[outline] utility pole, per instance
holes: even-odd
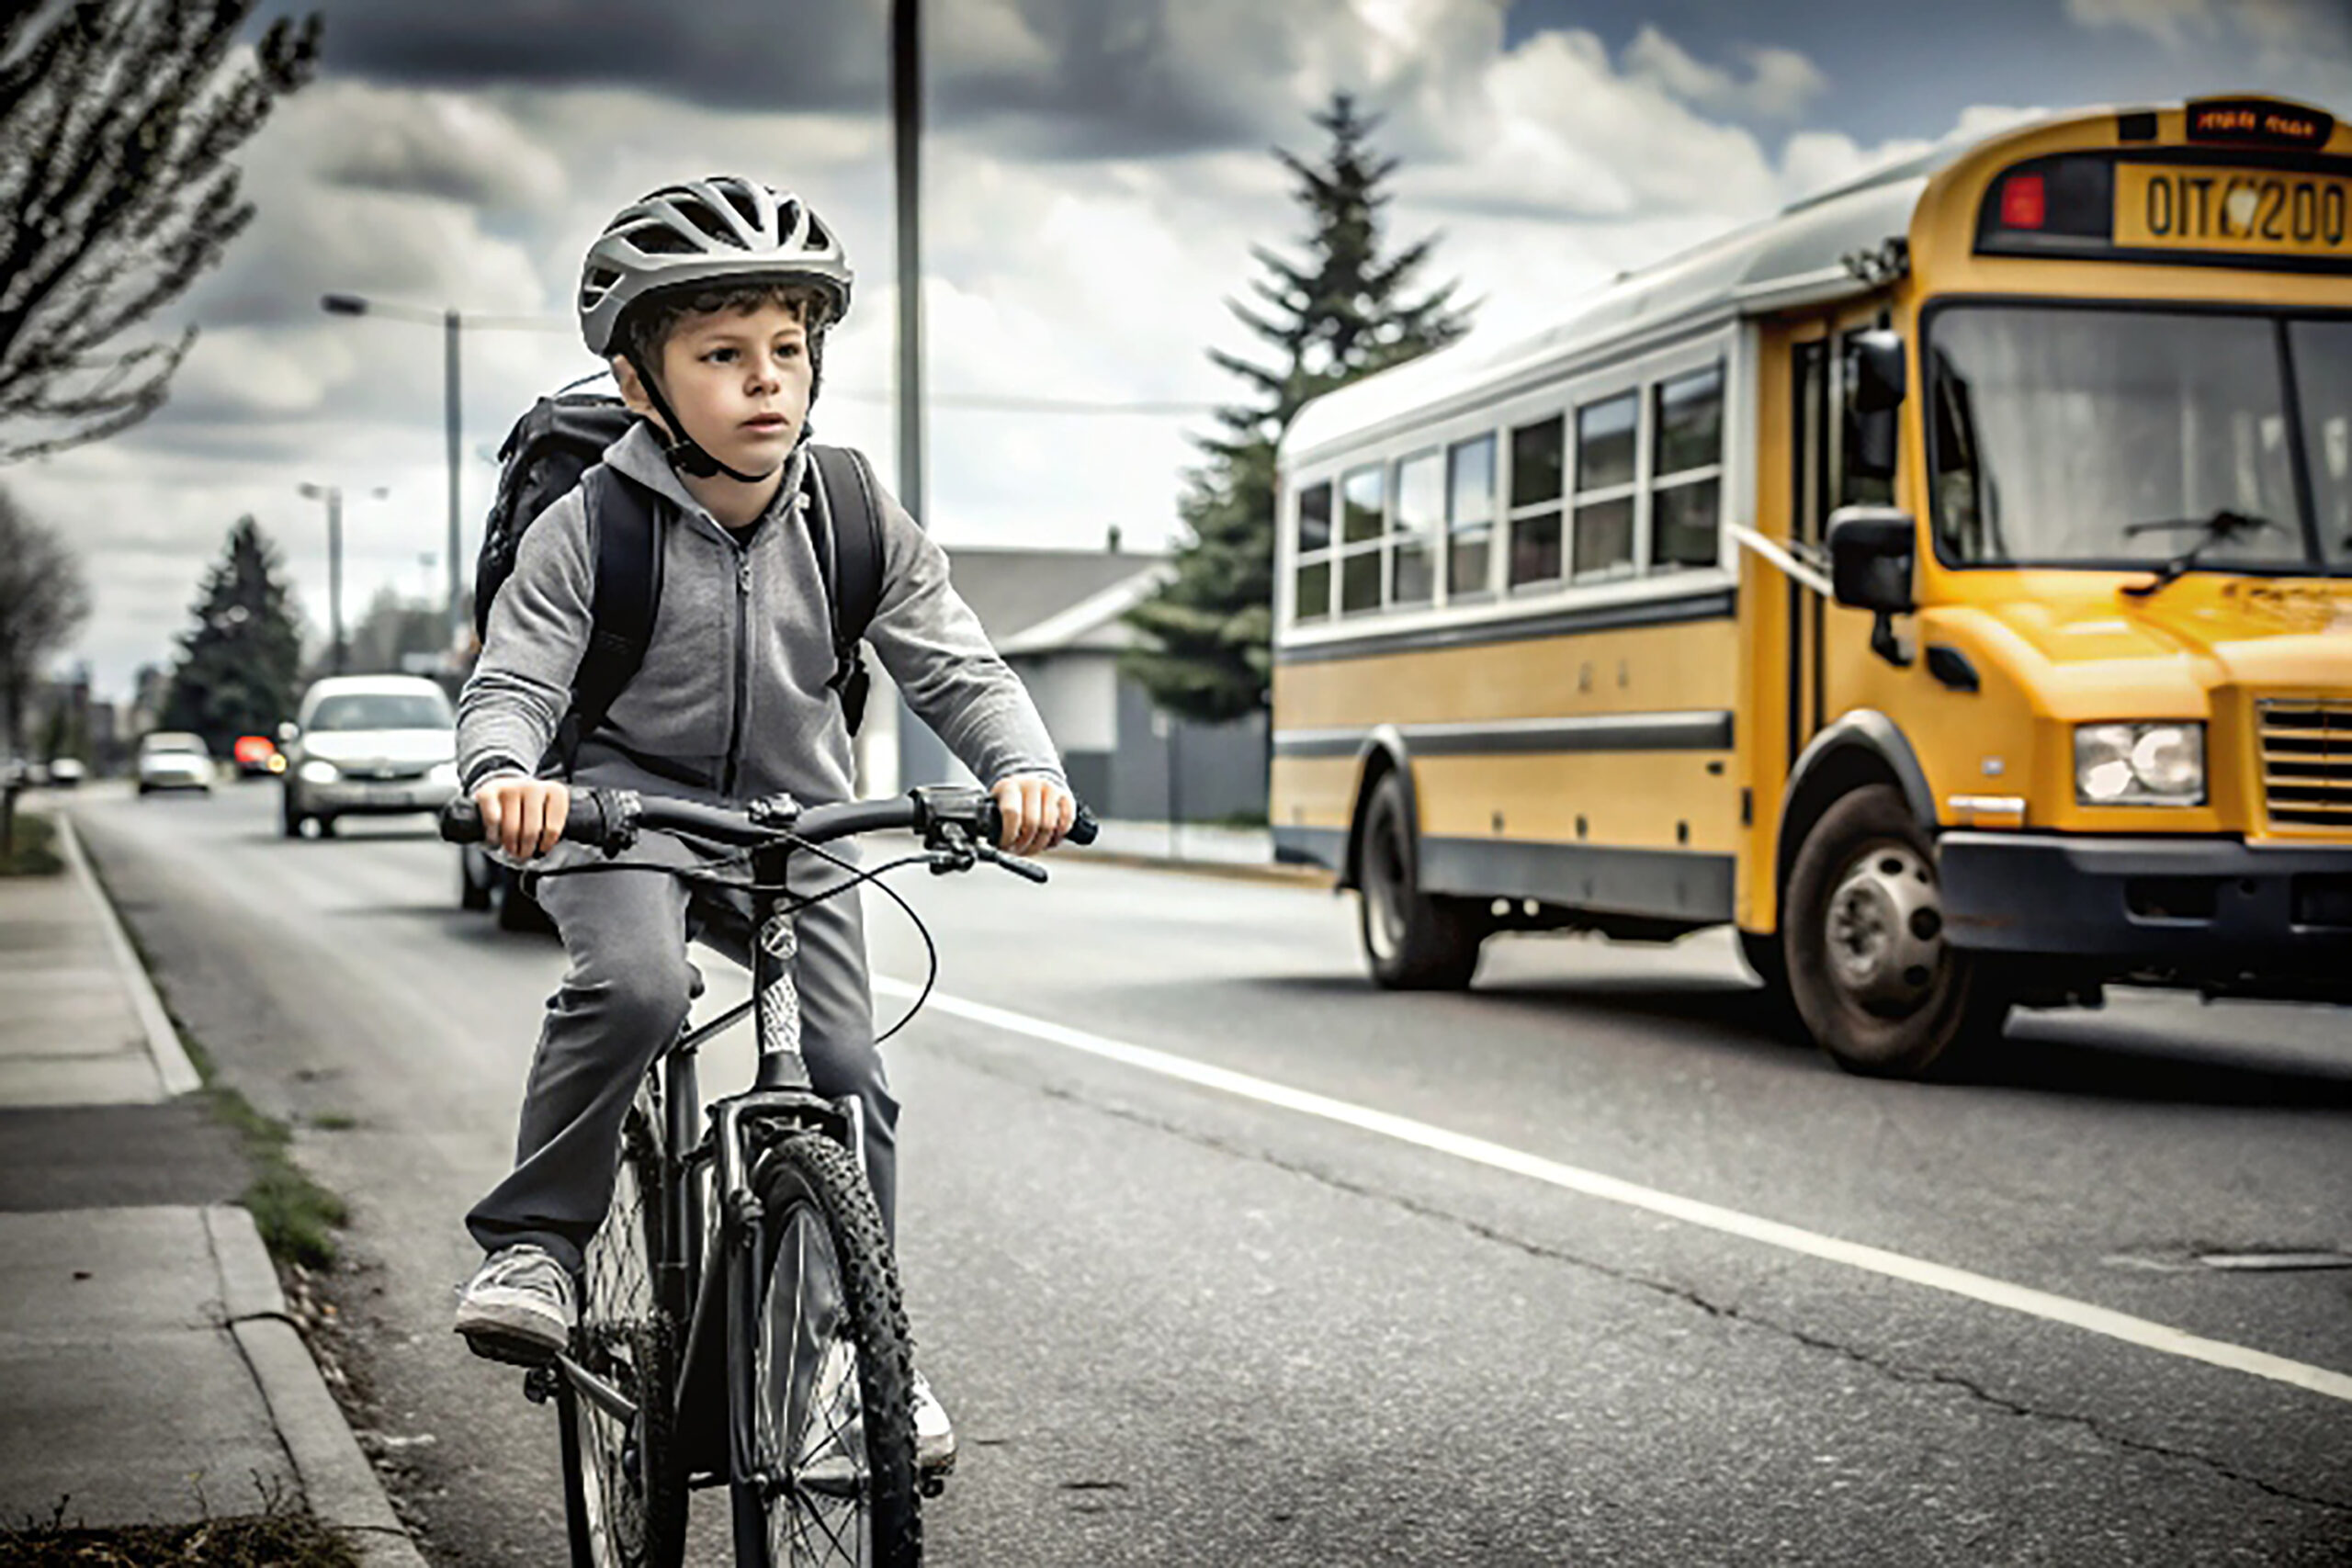
[[[922,95],[920,0],[891,0],[891,69],[896,177],[896,238],[898,311],[898,431],[899,501],[918,523],[925,520],[920,211],[920,181]]]
[[[461,411],[459,354],[462,318],[457,309],[446,309],[444,314],[445,336],[445,420],[447,481],[447,646],[452,657],[464,643],[467,628],[463,607],[460,566],[461,543],[460,456]]]

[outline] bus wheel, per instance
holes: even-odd
[[[1460,989],[1468,987],[1476,969],[1486,926],[1475,901],[1421,894],[1416,886],[1414,829],[1401,779],[1391,772],[1376,784],[1367,814],[1362,852],[1360,930],[1370,968],[1378,984],[1391,989]]]
[[[1946,943],[1939,885],[1930,845],[1895,788],[1877,784],[1851,792],[1825,812],[1799,850],[1788,892],[1786,945],[1789,989],[1808,1031],[1840,1067],[1864,1075],[1917,1078],[1975,1042],[1997,1036],[2007,1007],[1966,955]]]

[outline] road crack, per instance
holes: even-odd
[[[2218,1478],[2290,1504],[2317,1507],[2352,1519],[2352,1503],[2298,1491],[2243,1472],[2206,1453],[2154,1442],[2115,1430],[2092,1416],[2039,1407],[2002,1395],[1957,1372],[1905,1365],[1843,1342],[1707,1296],[1693,1287],[1610,1264],[1600,1259],[1512,1235],[1496,1226],[1409,1197],[1353,1181],[1327,1169],[1173,1122],[1064,1086],[1043,1084],[968,1055],[957,1057],[960,1065],[1053,1099],[1096,1111],[1217,1153],[1298,1176],[1336,1191],[1385,1205],[1547,1262],[1565,1264],[1682,1303],[1711,1316],[1774,1334],[1812,1350],[1833,1355],[1895,1382],[1951,1389],[1988,1408],[2016,1417],[2078,1428],[2111,1448],[2138,1455],[2197,1465]]]

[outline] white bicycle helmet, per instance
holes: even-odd
[[[683,287],[768,281],[811,285],[828,297],[830,305],[823,326],[838,321],[849,310],[854,276],[840,242],[802,200],[758,181],[732,175],[661,187],[616,214],[584,258],[578,303],[582,336],[590,352],[605,358],[625,349],[616,331],[627,310],[650,294]]]

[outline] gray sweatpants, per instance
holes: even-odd
[[[535,878],[536,896],[558,926],[571,965],[560,988],[549,1001],[522,1108],[515,1169],[468,1214],[468,1229],[487,1252],[519,1243],[539,1244],[574,1272],[612,1198],[621,1125],[643,1072],[680,1033],[695,976],[685,953],[689,939],[700,940],[747,968],[752,948],[749,896],[691,885],[673,871],[650,864]],[[829,1099],[854,1095],[862,1100],[867,1173],[886,1224],[894,1228],[896,1102],[876,1048],[858,893],[854,888],[799,911],[797,974],[805,1059],[816,1091]]]

